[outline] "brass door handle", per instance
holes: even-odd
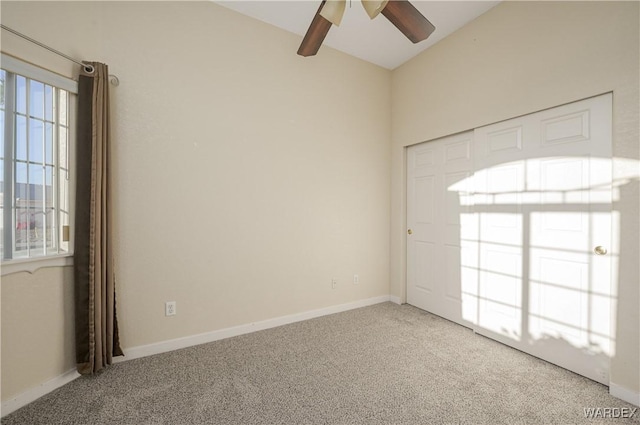
[[[608,253],[607,249],[601,246],[597,246],[594,248],[594,252],[598,255],[604,255]]]
[[[413,232],[412,231],[412,230],[413,229],[408,229],[407,232],[410,236]]]

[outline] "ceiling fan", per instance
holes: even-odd
[[[407,37],[414,43],[425,40],[435,30],[435,26],[426,18],[407,0],[362,0],[362,5],[369,16],[372,20],[381,13]],[[298,50],[297,54],[305,57],[315,55],[318,51],[332,24],[339,26],[346,6],[346,0],[323,0],[320,5],[310,25]]]

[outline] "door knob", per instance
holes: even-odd
[[[412,231],[412,230],[413,229],[408,229],[407,232],[410,236],[413,232]]]
[[[607,249],[602,246],[597,246],[594,248],[594,252],[598,255],[604,255],[608,253]]]

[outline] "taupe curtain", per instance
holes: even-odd
[[[124,354],[120,348],[116,315],[115,276],[113,252],[111,187],[110,168],[109,81],[107,65],[94,62],[86,62],[94,67],[94,72],[90,74],[83,70],[79,78],[78,97],[77,167],[74,268],[75,272],[76,360],[78,373],[91,374],[99,371],[112,362],[113,357]]]

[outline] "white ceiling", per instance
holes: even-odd
[[[369,19],[359,0],[347,0],[347,8],[340,27],[332,26],[324,42],[323,46],[329,46],[348,54],[389,69],[394,69],[498,4],[501,1],[458,1],[454,0],[444,1],[411,0],[412,4],[435,25],[436,30],[428,39],[417,44],[413,44],[382,15],[373,20]],[[301,41],[320,4],[320,0],[234,0],[218,1],[216,3],[246,15],[299,35]],[[322,46],[318,55],[322,54]]]

